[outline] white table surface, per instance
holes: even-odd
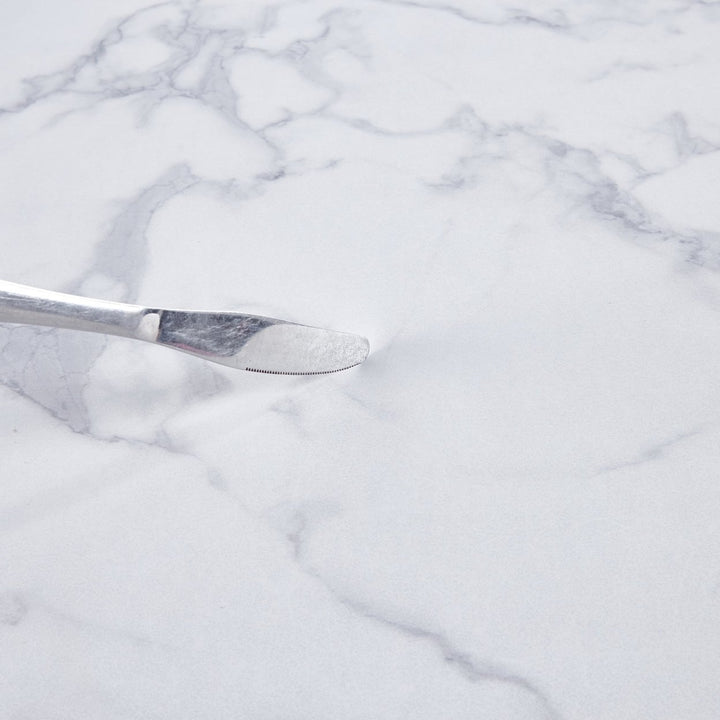
[[[373,352],[363,367],[322,378],[287,378],[234,371],[158,347],[116,338],[6,325],[0,331],[0,718],[357,720],[717,719],[720,705],[720,3],[667,0],[644,2],[353,0],[279,3],[3,0],[0,9],[0,276],[13,282],[154,306],[243,310],[367,335]]]

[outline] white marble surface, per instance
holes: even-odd
[[[62,331],[0,326],[0,719],[106,719],[600,719],[703,720],[720,717],[720,5],[706,1],[307,0],[282,3],[4,0],[0,6],[0,277],[15,282],[150,305],[245,310],[367,335],[374,353],[359,369],[322,378],[282,378],[237,372],[150,345]]]

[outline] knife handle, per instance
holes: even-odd
[[[157,333],[158,315],[152,311],[139,306],[60,293],[35,288],[0,280],[0,322],[46,326],[109,334],[146,340],[154,340]]]

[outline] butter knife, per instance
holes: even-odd
[[[230,312],[212,312],[151,308],[48,291],[0,280],[0,323],[37,325],[114,335],[158,344],[200,357],[206,360],[239,369],[261,373],[299,375],[325,374],[348,369],[363,362],[369,353],[369,342],[364,338],[354,334],[308,326],[273,318]]]

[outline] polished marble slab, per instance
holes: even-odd
[[[123,0],[64,3],[5,0],[0,7],[0,277],[14,282],[151,306],[239,310],[367,335],[373,352],[361,368],[315,379],[241,373],[150,345],[59,330],[0,325],[0,717],[46,720],[73,718],[514,719],[717,718],[720,705],[720,183],[720,2],[685,0],[487,3],[476,0],[369,0],[262,3]]]

